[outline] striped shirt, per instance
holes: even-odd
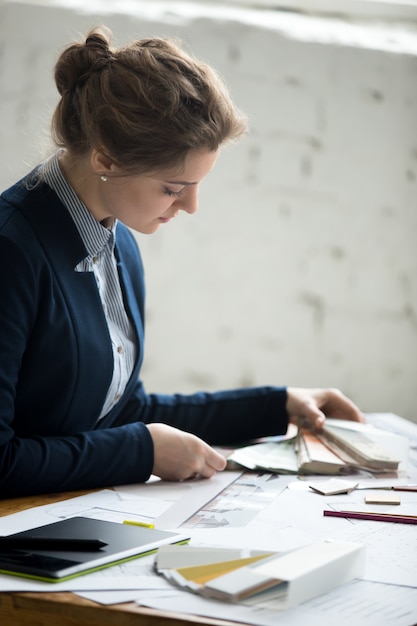
[[[112,344],[114,365],[112,380],[105,401],[98,419],[104,417],[115,405],[121,397],[132,373],[136,357],[137,349],[134,330],[125,310],[114,252],[116,232],[116,222],[108,229],[95,219],[67,181],[59,165],[59,152],[47,160],[42,167],[42,175],[44,180],[55,192],[70,214],[84,244],[88,254],[74,269],[79,272],[93,272],[102,304]]]

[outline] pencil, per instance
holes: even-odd
[[[404,515],[381,513],[382,514],[374,513],[345,511],[323,510],[323,516],[348,518],[364,520],[389,522],[411,524],[417,524],[417,517]]]

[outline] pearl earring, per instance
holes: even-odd
[[[107,180],[107,176],[105,175],[101,175],[100,178],[102,182],[106,182]]]

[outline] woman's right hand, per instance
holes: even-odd
[[[201,439],[192,434],[161,423],[153,423],[146,425],[153,439],[154,451],[154,464],[152,473],[164,480],[176,481],[199,477],[208,478],[212,476],[218,471],[224,470],[226,466],[226,459]]]

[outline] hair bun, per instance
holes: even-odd
[[[75,88],[84,84],[91,74],[100,70],[115,58],[113,52],[110,48],[110,42],[111,32],[105,27],[93,29],[87,36],[84,43],[75,43],[70,46],[63,52],[56,65],[55,70],[55,79],[58,90],[61,95],[68,91],[72,91]]]
[[[246,129],[246,119],[234,106],[225,85],[215,71],[204,62],[196,60],[173,40],[158,38],[137,40],[128,45],[117,48],[110,47],[111,32],[102,26],[91,30],[82,42],[75,42],[65,49],[56,65],[56,83],[62,96],[56,107],[52,122],[53,138],[57,147],[65,148],[71,158],[86,157],[96,148],[127,175],[184,167],[188,153],[194,149],[202,149],[214,152],[227,141],[238,138]]]
[[[89,34],[88,34],[85,41],[85,45],[92,48],[97,48],[97,51],[101,51],[106,58],[112,57],[112,53],[110,49],[110,43],[111,35],[110,30],[104,27],[93,29]]]

